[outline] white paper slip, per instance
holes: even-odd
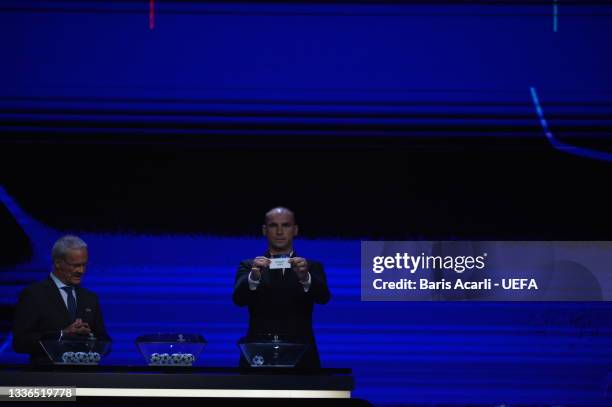
[[[287,269],[291,268],[291,263],[290,265],[289,260],[290,258],[286,257],[287,258],[275,258],[271,259],[271,262],[269,266],[269,269]]]

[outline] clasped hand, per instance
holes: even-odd
[[[75,321],[62,331],[64,334],[73,335],[88,335],[92,332],[88,324],[88,323],[82,321],[82,319],[78,318]]]

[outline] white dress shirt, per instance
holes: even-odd
[[[60,280],[52,273],[51,272],[50,276],[56,285],[65,304],[68,309],[68,302],[67,304],[68,297],[68,293],[64,290],[61,288],[69,285],[65,284]],[[76,291],[77,290],[73,289],[72,294],[75,300],[75,305],[77,302]]]

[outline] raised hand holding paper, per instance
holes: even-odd
[[[290,257],[284,257],[282,258],[276,258],[270,259],[271,261],[269,267],[269,269],[287,269],[291,268],[291,265],[289,261]]]

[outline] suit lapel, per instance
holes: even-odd
[[[271,286],[273,282],[272,279],[271,273],[272,271],[268,269],[267,271],[262,273],[262,279],[265,285],[267,286]]]
[[[46,282],[46,290],[48,291],[48,295],[47,295],[50,300],[51,306],[57,310],[58,314],[62,316],[62,317],[67,327],[72,321],[70,321],[70,316],[66,305],[64,302],[59,290],[53,280],[49,276]]]
[[[76,315],[77,318],[81,318],[85,322],[91,323],[90,319],[92,310],[90,306],[88,306],[85,296],[82,291],[80,287],[76,287],[77,308]]]
[[[291,268],[287,269],[285,269],[283,277],[283,282],[287,285],[291,285],[295,283],[295,274]],[[290,258],[292,258],[297,257],[295,250],[294,249],[291,253]]]

